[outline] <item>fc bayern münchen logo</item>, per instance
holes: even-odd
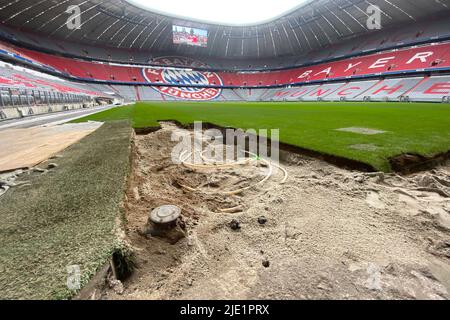
[[[177,57],[161,57],[153,60],[153,64],[159,64],[170,67],[171,66],[179,68],[144,68],[143,71],[144,78],[151,83],[157,83],[175,85],[177,86],[155,86],[154,89],[163,94],[178,99],[193,100],[198,101],[202,100],[206,101],[215,99],[220,96],[222,91],[220,88],[196,87],[197,86],[221,86],[223,82],[216,72],[206,72],[180,68],[180,67],[191,68],[205,67],[208,65],[192,59]]]

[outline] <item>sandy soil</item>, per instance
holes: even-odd
[[[199,172],[172,163],[170,154],[174,145],[170,139],[174,126],[165,125],[162,130],[148,135],[136,137],[134,167],[127,198],[127,239],[136,252],[138,269],[124,284],[125,292],[105,291],[103,299],[449,299],[450,288],[450,163],[431,172],[402,177],[394,174],[368,174],[343,170],[318,160],[292,155],[282,162],[290,175],[285,185],[279,183],[283,177],[281,170],[266,183],[236,196],[226,196],[210,192],[220,190],[230,190],[234,187],[248,185],[264,176],[265,168],[256,168],[253,173],[229,169],[210,172]],[[173,246],[163,239],[142,237],[140,233],[147,221],[150,210],[162,204],[173,204],[181,206],[188,236]],[[236,213],[222,213],[220,209],[234,207],[242,204],[244,211]],[[240,222],[241,230],[232,230],[228,224],[234,219]],[[191,192],[182,188],[180,184],[209,192]],[[268,223],[262,224],[257,220],[264,215]]]

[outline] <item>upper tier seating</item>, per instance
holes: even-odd
[[[259,69],[291,67],[331,59],[341,58],[345,56],[376,50],[381,50],[398,46],[402,46],[430,40],[444,39],[450,37],[450,31],[448,27],[448,17],[417,23],[400,28],[395,28],[374,33],[358,38],[349,39],[338,44],[334,44],[303,56],[272,59],[262,57],[258,60],[246,59],[215,59],[203,58],[204,62],[213,68],[233,70],[240,69]],[[1,33],[6,37],[34,47],[43,48],[57,52],[95,60],[113,61],[118,62],[147,64],[152,62],[151,58],[155,56],[154,52],[142,51],[127,49],[121,49],[104,46],[93,46],[69,42],[64,40],[50,39],[33,33],[14,29],[2,24],[0,28]],[[165,55],[164,52],[157,55]]]

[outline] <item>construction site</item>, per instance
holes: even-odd
[[[283,0],[211,1],[79,0],[0,0],[0,300],[23,300],[78,301],[151,301],[144,307],[153,312],[160,308],[169,318],[274,315],[292,306],[297,314],[304,309],[291,302],[318,300],[449,300],[450,294],[450,0]]]

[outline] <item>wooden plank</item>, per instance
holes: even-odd
[[[30,168],[36,166],[62,151],[68,147],[79,141],[99,128],[103,123],[89,122],[87,123],[58,125],[52,126],[43,126],[26,129],[13,129],[0,132],[0,172],[5,172],[25,168]]]

